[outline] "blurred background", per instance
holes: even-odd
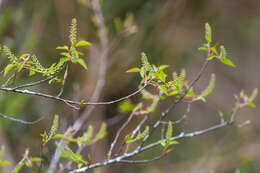
[[[217,82],[215,90],[207,99],[207,103],[197,102],[191,105],[191,111],[185,121],[174,128],[175,135],[183,131],[189,132],[209,127],[220,122],[216,111],[221,110],[227,117],[231,111],[234,103],[234,95],[244,89],[249,95],[254,88],[258,88],[260,84],[259,76],[260,72],[260,46],[260,0],[123,0],[103,0],[101,4],[105,22],[108,40],[108,45],[112,47],[107,56],[107,68],[104,88],[101,93],[99,101],[107,101],[127,95],[136,90],[141,78],[136,74],[124,73],[129,69],[140,65],[140,52],[145,51],[151,63],[159,65],[168,64],[167,73],[171,76],[172,71],[178,71],[182,68],[186,69],[188,79],[193,79],[195,75],[200,69],[205,58],[205,53],[197,50],[204,43],[204,23],[209,22],[213,30],[213,40],[225,45],[229,58],[236,64],[236,68],[225,66],[215,60],[208,66],[207,71],[196,85],[195,90],[199,91],[207,85],[211,73],[215,73]],[[35,54],[46,67],[59,60],[59,53],[55,48],[69,43],[69,26],[73,17],[77,18],[79,29],[78,35],[80,39],[85,39],[93,44],[92,48],[84,52],[86,56],[84,58],[89,67],[88,72],[76,65],[72,65],[69,70],[68,82],[65,87],[64,97],[78,100],[90,97],[96,84],[100,57],[97,53],[101,45],[97,33],[97,28],[93,20],[93,12],[90,2],[86,0],[0,0],[0,43],[9,47],[16,55],[20,55],[24,52]],[[93,171],[110,172],[130,172],[151,173],[164,172],[197,173],[257,173],[260,169],[260,139],[259,96],[256,101],[257,108],[244,108],[237,115],[237,125],[251,119],[251,124],[240,128],[230,127],[222,129],[200,136],[179,140],[180,144],[175,146],[174,151],[163,159],[147,164],[133,165],[116,164],[103,169]],[[74,122],[77,113],[67,106],[59,102],[42,98],[10,93],[0,92],[0,112],[14,117],[32,121],[40,117],[45,116],[44,120],[34,125],[24,125],[0,118],[0,145],[6,145],[6,160],[12,161],[13,165],[7,166],[6,172],[20,160],[26,148],[30,147],[32,156],[39,156],[39,151],[41,139],[39,134],[49,128],[54,114],[59,114],[61,118],[60,133]],[[129,114],[118,113],[118,104],[106,106],[99,106],[94,109],[89,119],[82,130],[86,129],[89,123],[99,126],[102,121],[111,122],[108,130],[110,135],[92,148],[91,152],[101,159],[114,136],[116,130]],[[128,31],[122,35],[118,34],[117,20],[123,21],[132,16],[134,21]],[[58,93],[59,86],[45,84],[30,89],[49,93],[54,95]],[[177,120],[185,113],[186,105],[182,104],[170,113],[169,119]],[[44,151],[45,167],[47,167],[55,148],[55,143],[48,145],[48,151]],[[31,78],[24,74],[17,77],[15,84],[27,83],[36,80],[39,76]],[[136,158],[148,159],[157,154],[161,148],[157,148],[142,154]],[[164,102],[151,117],[149,121],[153,121],[165,107]],[[4,68],[9,61],[3,54],[0,58],[0,68]],[[21,172],[36,172],[37,169],[25,169]],[[159,133],[154,135],[154,141],[160,137]]]

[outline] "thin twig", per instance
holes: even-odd
[[[23,157],[18,163],[13,170],[12,173],[16,173],[16,170],[20,164],[21,164],[27,159],[29,154],[29,150],[27,148]]]
[[[15,118],[5,115],[1,113],[0,112],[0,117],[2,117],[9,120],[21,123],[22,124],[31,124],[29,125],[34,124],[40,122],[43,118],[44,120],[44,116],[43,116],[40,118],[34,121],[27,121]]]
[[[117,132],[115,137],[113,141],[110,146],[110,148],[108,153],[108,157],[109,159],[112,155],[113,150],[117,142],[120,135],[123,130],[129,123],[132,119],[136,111],[136,110],[137,109],[133,110],[131,114],[129,116],[127,120],[120,128]]]
[[[54,78],[54,76],[50,76],[46,78],[32,83],[21,85],[13,88],[14,90],[27,87],[35,86],[43,83],[53,78]]]
[[[27,95],[39,96],[42,97],[59,101],[66,103],[77,105],[107,105],[111,104],[116,103],[129,98],[137,94],[147,86],[148,85],[145,85],[141,87],[141,88],[134,92],[126,96],[112,101],[104,102],[83,102],[70,100],[61,98],[57,96],[46,94],[44,93],[27,90],[20,90],[15,88],[1,87],[0,86],[0,90],[8,92],[12,92],[19,93]]]
[[[102,162],[98,162],[85,167],[83,167],[79,169],[72,170],[70,173],[75,173],[88,171],[86,170],[91,169],[98,167],[105,166],[109,164],[116,163],[121,163],[121,161],[134,156],[144,151],[152,148],[162,144],[158,141],[153,143],[152,143],[142,147],[140,149],[136,149],[133,151],[129,153],[125,153],[122,155],[112,159],[107,160]],[[233,124],[233,122],[226,122],[224,123],[218,124],[214,126],[201,130],[188,133],[181,132],[178,136],[175,136],[170,139],[171,140],[176,140],[188,137],[191,137],[201,135],[215,130]]]

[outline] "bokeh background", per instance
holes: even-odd
[[[234,101],[234,94],[238,93],[243,89],[248,93],[260,86],[260,60],[259,56],[260,52],[260,0],[114,0],[103,0],[102,8],[109,40],[109,44],[118,37],[114,22],[117,17],[123,21],[130,12],[133,16],[136,27],[135,32],[119,38],[108,56],[108,69],[106,75],[105,85],[100,100],[107,101],[124,96],[136,90],[140,80],[138,75],[125,73],[125,71],[140,64],[140,55],[142,51],[146,52],[152,64],[169,64],[168,75],[183,68],[187,71],[188,79],[192,79],[199,70],[205,58],[204,52],[198,51],[198,47],[204,42],[204,25],[207,21],[213,27],[213,41],[223,43],[227,49],[228,56],[236,64],[236,68],[225,66],[215,61],[209,65],[207,71],[195,87],[198,91],[206,86],[211,73],[216,73],[217,81],[215,91],[207,98],[207,103],[197,102],[191,105],[191,110],[185,122],[175,127],[174,135],[182,131],[188,132],[208,127],[219,122],[217,111],[222,110],[226,116],[231,112]],[[115,164],[99,171],[104,172],[135,172],[148,173],[167,172],[190,173],[236,173],[256,173],[260,171],[260,125],[258,98],[256,102],[257,108],[245,108],[237,114],[237,125],[249,119],[252,123],[242,128],[229,127],[200,136],[181,140],[172,153],[163,159],[148,164],[136,165]],[[93,21],[93,11],[88,0],[0,0],[0,43],[8,46],[18,55],[24,52],[36,54],[43,65],[48,66],[57,61],[59,56],[55,47],[69,43],[68,36],[69,26],[72,18],[76,16],[79,26],[79,37],[89,41],[98,48],[100,43],[97,33],[97,29]],[[40,140],[39,134],[49,128],[54,114],[58,114],[62,116],[60,132],[73,122],[76,114],[70,108],[58,102],[41,98],[1,92],[0,97],[0,112],[20,119],[33,120],[45,115],[44,120],[34,125],[23,125],[0,118],[0,145],[6,145],[6,158],[14,163],[2,172],[6,172],[20,160],[25,148],[29,147],[33,156],[39,156]],[[93,91],[97,77],[97,71],[99,63],[99,57],[94,55],[95,50],[90,49],[86,51],[85,59],[89,67],[87,72],[77,66],[71,67],[64,95],[68,98],[88,98]],[[117,104],[107,106],[97,106],[88,121],[95,125],[103,121],[115,120],[109,128],[110,135],[92,149],[92,153],[101,158],[112,139],[116,130],[127,116],[118,112]],[[54,94],[58,92],[58,86],[46,84],[32,89]],[[180,105],[176,110],[172,111],[169,119],[177,121],[185,111],[185,105]],[[44,154],[46,168],[54,151],[53,143]],[[15,84],[30,82],[38,78],[29,78],[25,75],[20,75]],[[149,158],[158,153],[160,149],[155,149],[139,156],[138,158]],[[0,56],[0,68],[4,68],[8,61],[5,56]],[[34,172],[38,169],[24,169],[23,172]],[[166,106],[162,104],[157,110],[158,114]],[[150,118],[151,122],[156,119],[156,113]],[[121,117],[114,120],[117,116]]]

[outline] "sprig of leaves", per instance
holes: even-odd
[[[212,31],[211,27],[207,22],[205,25],[205,39],[207,43],[200,47],[199,50],[206,51],[207,53],[207,60],[209,61],[215,58],[215,59],[219,59],[223,64],[228,65],[234,67],[236,67],[235,66],[231,60],[226,57],[226,51],[224,46],[222,45],[219,46],[220,52],[218,50],[218,44],[214,45],[216,46],[211,46],[212,38]]]
[[[55,115],[53,120],[51,128],[48,134],[45,130],[43,134],[41,134],[42,139],[42,143],[44,143],[41,145],[45,146],[54,136],[55,135],[58,128],[59,120],[59,116],[57,115]]]
[[[132,133],[128,134],[125,138],[125,143],[128,144],[135,142],[144,138],[149,132],[149,126],[146,126],[144,131],[142,132],[139,131],[137,135],[135,136],[137,137],[132,137]]]
[[[173,126],[171,121],[169,121],[167,130],[165,135],[165,139],[163,139],[159,141],[160,143],[164,148],[164,152],[168,152],[167,153],[171,151],[172,150],[167,150],[170,145],[174,145],[179,144],[179,142],[175,140],[171,140],[173,131]]]

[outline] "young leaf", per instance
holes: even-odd
[[[235,66],[231,60],[226,58],[221,58],[223,59],[220,59],[222,63],[230,66],[235,67]]]
[[[93,130],[93,126],[90,125],[88,128],[88,130],[83,134],[84,135],[80,137],[77,139],[77,143],[80,147],[83,143],[84,142],[90,142],[93,134],[94,128]]]
[[[130,72],[138,72],[142,71],[138,68],[132,68],[126,71],[127,73]]]
[[[208,87],[201,93],[201,96],[204,97],[208,96],[213,90],[215,86],[216,79],[215,78],[215,74],[212,74],[211,77]]]
[[[68,46],[59,46],[55,48],[58,50],[68,50],[69,49]]]
[[[146,126],[145,130],[142,132],[139,131],[136,137],[135,138],[131,138],[131,134],[127,135],[125,138],[125,143],[127,144],[132,143],[145,137],[149,132],[149,126]]]
[[[142,51],[141,56],[142,67],[144,67],[145,72],[148,72],[152,70],[152,67],[149,62],[145,53],[143,52]]]
[[[224,64],[234,67],[235,67],[235,66],[232,61],[226,58],[226,50],[224,46],[222,44],[220,47],[220,54],[219,58],[220,56],[220,61]]]
[[[56,114],[54,117],[51,129],[48,135],[49,140],[54,136],[58,128],[59,118],[60,117]]]
[[[12,64],[8,64],[5,68],[4,72],[4,76],[16,65]]]
[[[212,31],[210,26],[207,22],[205,25],[205,38],[209,45],[211,43],[212,39]]]
[[[168,95],[168,91],[166,87],[164,86],[166,85],[161,85],[158,87],[164,94]]]
[[[259,89],[255,88],[252,93],[250,97],[248,98],[248,102],[253,102],[254,101],[258,94],[258,90]]]
[[[84,60],[80,58],[75,61],[78,63],[87,70],[88,69],[86,64]]]
[[[84,40],[80,41],[76,44],[76,47],[86,47],[91,46],[91,43]]]
[[[120,102],[118,107],[119,111],[124,113],[125,112],[131,112],[135,107],[135,105],[130,102],[132,101],[128,100],[123,100],[125,101]]]
[[[166,140],[169,141],[170,141],[170,139],[172,136],[172,129],[173,131],[172,123],[173,122],[169,121],[167,130],[166,135]]]
[[[107,134],[107,127],[106,123],[102,123],[101,127],[95,138],[95,140],[99,140],[106,136]]]

